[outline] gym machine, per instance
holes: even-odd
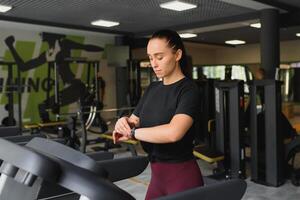
[[[72,58],[67,58],[63,61],[70,63],[68,64],[87,64],[86,85],[87,88],[91,95],[92,99],[88,99],[90,104],[92,104],[93,108],[94,109],[98,109],[97,106],[99,107],[99,103],[100,99],[99,94],[99,83],[97,82],[98,78],[99,71],[100,61],[96,60],[88,60],[85,58],[76,58],[70,57]],[[48,68],[48,83],[47,81],[48,88],[46,96],[47,98],[45,99],[49,99],[50,97],[51,79],[50,80],[51,74],[51,69],[53,69],[54,77],[54,102],[57,108],[55,110],[56,117],[56,121],[59,121],[60,117],[60,110],[59,108],[61,104],[61,99],[59,91],[60,86],[59,85],[59,76],[57,64],[54,62],[50,62]],[[95,78],[91,79],[92,67],[94,72],[94,77]],[[50,105],[46,105],[47,108]],[[82,104],[86,102],[81,102]]]
[[[245,178],[245,173],[244,146],[242,140],[244,129],[243,115],[244,113],[244,86],[243,81],[221,81],[216,83],[215,97],[216,101],[216,136],[215,140],[216,150],[224,155],[224,162],[223,160],[225,176],[228,178]]]
[[[129,97],[130,106],[136,106],[142,94],[141,89],[141,77],[140,62],[137,60],[128,60],[128,77]]]
[[[243,120],[244,108],[244,88],[243,81],[217,81],[215,84],[215,123],[216,129],[211,138],[211,145],[208,147],[199,147],[194,149],[194,155],[209,162],[218,162],[218,167],[214,171],[213,177],[218,178],[245,178],[245,172],[244,145],[242,141],[242,137],[244,132],[244,124]]]
[[[128,82],[130,101],[130,105],[132,106],[136,106],[143,93],[150,83],[154,81],[158,81],[158,79],[154,73],[149,61],[131,59],[133,60],[128,60]]]
[[[0,126],[0,136],[8,140],[21,145],[24,145],[34,137],[40,137],[45,138],[48,136],[38,131],[32,131],[32,135],[22,135],[22,104],[21,100],[23,88],[26,86],[21,80],[21,73],[19,68],[13,68],[15,64],[14,62],[8,62],[0,60],[0,66],[7,66],[7,80],[4,88],[0,88],[5,90],[5,94],[6,94],[8,98],[8,102],[5,106],[8,112],[8,116],[2,120],[2,126]],[[14,95],[17,94],[18,100],[18,120],[15,120],[14,113]],[[64,143],[66,140],[57,137],[56,141]],[[24,125],[27,126],[34,126],[32,125]],[[43,128],[42,126],[36,128]]]
[[[281,108],[281,84],[279,81],[271,80],[254,80],[250,85],[250,126],[249,128],[251,136],[251,177],[252,181],[266,185],[278,187],[284,183],[284,140],[282,126],[282,120],[280,120]],[[262,109],[263,115],[261,115],[263,118],[258,119],[257,102],[257,95],[262,95],[263,101]]]
[[[99,85],[98,81],[99,69],[100,61],[96,60],[87,60],[86,58],[78,57],[72,57],[70,58],[66,58],[63,60],[69,64],[87,64],[86,83],[85,87],[86,87],[88,96],[83,96],[77,101],[78,107],[78,111],[75,113],[61,113],[59,106],[74,102],[71,100],[62,100],[60,95],[59,88],[59,78],[58,67],[56,62],[49,62],[48,67],[48,83],[47,81],[48,89],[46,95],[46,101],[42,104],[39,105],[40,112],[44,112],[47,108],[52,110],[55,115],[55,121],[47,122],[42,122],[37,124],[26,126],[32,130],[35,129],[47,132],[57,133],[59,137],[67,138],[69,145],[81,150],[83,152],[85,152],[87,140],[87,135],[86,131],[90,128],[95,121],[97,121],[100,127],[102,132],[107,130],[107,126],[101,117],[99,110],[102,109],[102,105],[101,100],[99,96]],[[76,131],[76,118],[79,118],[81,125],[80,131],[82,132],[81,137],[82,137],[81,146]],[[54,97],[50,97],[51,80],[52,70],[54,75]],[[70,117],[72,122],[61,121],[62,116]],[[64,92],[70,94],[73,92],[69,88],[65,88]],[[76,90],[73,85],[71,89]],[[92,77],[92,71],[94,77]]]
[[[1,128],[8,127],[10,131],[14,130],[14,134],[12,135],[17,135],[21,134],[22,121],[22,117],[21,110],[22,109],[21,104],[21,83],[20,72],[21,71],[17,70],[17,84],[12,83],[14,79],[13,68],[14,62],[10,62],[2,61],[0,59],[0,66],[7,66],[8,73],[7,76],[7,80],[5,90],[5,94],[6,94],[8,98],[8,102],[5,106],[5,108],[8,112],[8,116],[3,119],[2,122],[2,126],[0,127],[0,135],[6,131],[1,131]],[[14,93],[15,91],[18,95],[18,120],[15,119],[14,112],[14,104],[13,106],[14,100]]]
[[[5,108],[8,112],[8,117],[5,117],[2,121],[2,125],[5,126],[14,126],[16,125],[16,121],[14,118],[14,106],[13,104],[14,100],[14,96],[13,94],[14,88],[12,87],[13,83],[13,71],[12,67],[14,63],[8,62],[0,62],[0,65],[7,65],[8,74],[7,77],[6,93],[8,101],[6,105],[5,104]]]
[[[86,146],[90,144],[100,143],[104,143],[104,147],[92,147],[96,151],[107,151],[112,148],[117,148],[121,146],[119,144],[115,145],[113,142],[112,132],[106,132],[104,133],[95,131],[91,129],[91,125],[93,121],[96,114],[106,112],[113,112],[117,111],[124,112],[122,111],[131,112],[135,107],[115,108],[110,109],[96,110],[84,111],[83,107],[79,101],[79,107],[77,112],[69,113],[60,113],[60,116],[67,116],[71,119],[68,122],[68,129],[70,132],[68,137],[68,141],[72,142],[76,147],[76,148],[82,152],[86,152]],[[132,154],[133,156],[137,156],[137,151],[136,153],[135,146],[139,142],[135,140],[128,140],[119,143],[125,144]],[[99,136],[95,139],[90,140],[87,136],[89,132],[90,133]],[[89,115],[88,120],[83,117],[85,115]],[[78,123],[80,123],[80,127],[78,127]],[[75,142],[80,140],[80,142]],[[72,145],[67,145],[72,147]]]
[[[201,98],[201,104],[200,102],[201,107],[199,112],[201,113],[200,120],[197,130],[198,130],[198,134],[195,136],[196,144],[196,145],[200,144],[204,142],[208,144],[208,146],[212,147],[212,140],[210,132],[211,132],[211,127],[207,125],[209,124],[214,120],[215,116],[215,102],[214,97],[215,99],[214,88],[214,84],[215,80],[213,79],[205,79],[203,80],[195,80],[195,82],[198,86]]]

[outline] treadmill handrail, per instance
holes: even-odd
[[[7,163],[9,163],[14,166],[21,169],[40,177],[50,182],[55,182],[58,178],[60,174],[60,169],[59,165],[50,159],[46,156],[40,154],[32,150],[18,145],[4,139],[0,138],[0,159]]]
[[[26,146],[44,154],[51,157],[52,156],[57,157],[55,158],[60,158],[79,167],[91,170],[95,173],[101,176],[105,174],[106,172],[98,165],[97,164],[95,160],[88,156],[67,146],[51,140],[49,140],[42,138],[34,138],[26,144]]]
[[[82,195],[86,197],[90,200],[111,199],[134,200],[134,198],[130,194],[123,190],[118,187],[108,180],[97,175],[89,170],[76,166],[62,159],[58,158],[54,158],[50,158],[54,160],[59,164],[62,171],[62,174],[57,182],[57,184],[78,194]]]
[[[121,158],[115,159],[102,161],[98,161],[97,164],[98,164],[106,171],[108,175],[107,179],[113,182],[119,181],[125,179],[136,176],[143,172],[147,166],[149,162],[148,158],[144,156],[136,156],[134,157]]]

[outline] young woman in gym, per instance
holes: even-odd
[[[198,119],[200,103],[199,95],[197,87],[194,83],[188,76],[186,54],[183,43],[179,35],[175,31],[167,30],[162,30],[153,34],[148,43],[147,52],[153,69],[157,77],[163,80],[151,83],[145,92],[134,111],[130,117],[122,117],[116,123],[113,135],[115,142],[131,139],[135,139],[140,140],[144,150],[148,153],[152,172],[150,184],[146,195],[146,199],[153,199],[158,197],[172,194],[203,185],[202,175],[196,161],[193,156],[193,140],[196,133],[195,123]]]

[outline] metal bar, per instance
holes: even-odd
[[[258,142],[257,123],[257,110],[256,106],[257,104],[256,97],[257,89],[256,84],[255,86],[253,82],[251,82],[250,87],[250,125],[249,130],[251,137],[251,179],[254,181],[258,181]]]
[[[18,83],[18,99],[19,107],[18,105],[19,109],[18,111],[19,119],[19,128],[21,132],[23,126],[22,119],[22,93],[21,89],[22,91],[21,80],[21,73],[18,67],[17,69],[17,73],[18,79],[17,77]]]
[[[224,148],[224,122],[223,120],[224,116],[224,112],[223,97],[224,99],[223,91],[221,91],[221,89],[216,87],[215,90],[215,94],[216,112],[216,137],[215,139],[216,143],[216,147],[217,151],[222,152],[220,153],[225,153]]]
[[[125,107],[121,108],[115,108],[107,109],[93,111],[96,113],[109,112],[120,111],[129,110],[133,110],[136,108],[134,107]],[[67,113],[60,113],[60,116],[73,115],[78,115],[78,112],[71,112]],[[84,114],[88,114],[91,112],[81,112]],[[82,108],[84,108],[83,106]]]
[[[56,106],[59,105],[60,105],[59,90],[59,79],[57,65],[58,64],[54,63],[54,67],[55,83],[55,102]],[[56,113],[56,120],[58,121],[60,119],[60,115],[59,112],[60,112],[59,110],[57,115]]]
[[[7,112],[8,110],[8,125],[11,126],[15,124],[13,124],[14,118],[14,96],[13,92],[10,92],[14,89],[10,87],[11,88],[8,88],[9,93],[6,92],[6,94],[8,98],[8,107]],[[8,64],[8,72],[7,85],[12,85],[13,77],[13,73],[12,64]]]
[[[87,72],[86,83],[90,89],[90,78],[91,68],[90,70],[91,66],[91,63],[88,63]]]
[[[51,73],[51,68],[53,65],[53,63],[49,63],[48,65],[48,69],[47,76],[48,77],[47,82],[47,86],[46,99],[48,100],[50,97],[50,89],[51,85],[50,87]]]
[[[80,121],[81,123],[82,135],[82,139],[80,147],[80,151],[84,153],[86,152],[87,135],[87,133],[84,120],[83,115],[83,111],[82,113],[83,109],[82,106],[82,102],[79,102],[80,109],[79,114]]]
[[[99,77],[98,77],[100,61],[96,62],[94,62],[95,78],[95,90],[96,102],[99,102],[100,101],[99,92],[99,84],[98,78],[101,78]],[[100,88],[102,90],[102,86],[100,85]],[[103,102],[103,99],[100,100]],[[103,91],[101,91],[102,94]],[[100,83],[101,84],[103,83]]]
[[[231,174],[232,178],[240,178],[240,177],[245,175],[245,169],[243,165],[244,160],[244,156],[242,154],[243,150],[243,146],[241,143],[241,132],[243,131],[243,127],[242,118],[241,114],[243,110],[243,106],[240,101],[243,101],[243,83],[242,81],[240,82],[236,82],[235,86],[230,88],[229,91],[229,111],[228,109],[229,115],[229,136],[230,162]]]

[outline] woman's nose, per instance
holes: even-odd
[[[152,67],[155,68],[157,67],[157,63],[155,59],[153,59],[151,63]]]

